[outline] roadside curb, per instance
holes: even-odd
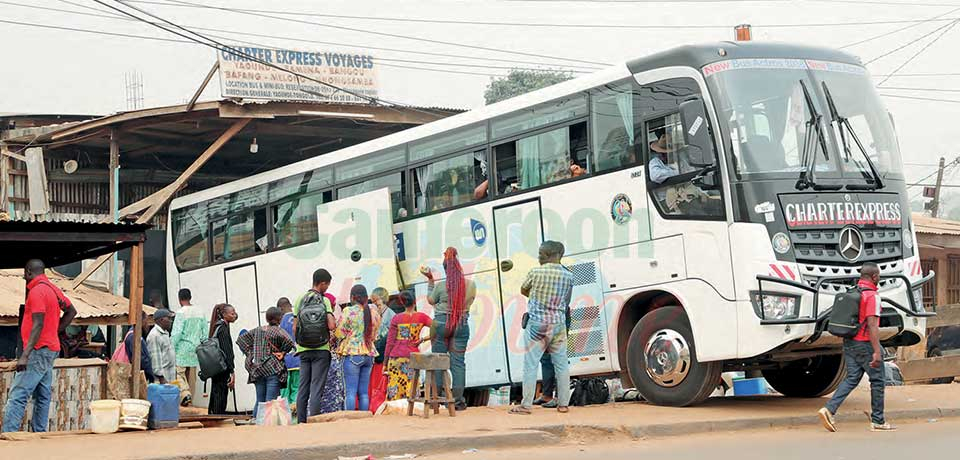
[[[628,436],[635,439],[669,437],[696,434],[819,425],[819,417],[812,415],[790,416],[636,425],[571,424],[557,424],[538,426],[508,432],[487,434],[474,432],[455,437],[363,442],[358,443],[263,449],[245,451],[150,457],[146,460],[311,460],[330,458],[371,455],[376,457],[408,453],[421,454],[439,452],[452,452],[469,449],[519,448],[554,444],[562,438],[578,432]],[[886,415],[893,422],[909,420],[937,419],[960,416],[960,407],[950,408],[911,409],[887,411]],[[845,412],[835,416],[839,423],[867,423],[866,414],[855,412]]]
[[[777,428],[785,428],[816,425],[820,423],[817,415],[770,417],[748,419],[737,419],[657,424],[612,426],[608,425],[581,425],[575,424],[539,426],[531,429],[544,431],[561,437],[575,430],[593,430],[614,434],[620,432],[635,438],[666,437],[717,432],[725,432]],[[951,417],[960,417],[960,408],[932,408],[928,409],[914,409],[886,411],[887,418],[892,421],[905,420],[937,419]],[[836,420],[841,423],[866,422],[866,415],[854,412],[847,412],[836,415]]]
[[[513,432],[490,434],[477,433],[466,436],[384,441],[374,441],[345,444],[306,446],[302,447],[262,449],[245,451],[149,457],[143,460],[304,460],[311,460],[372,455],[376,457],[399,454],[412,453],[419,454],[444,451],[454,451],[470,449],[490,449],[508,447],[526,447],[538,445],[549,445],[557,442],[557,437],[545,431],[533,430],[518,430]]]

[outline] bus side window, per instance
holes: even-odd
[[[475,191],[485,178],[482,174],[478,174],[478,169],[483,170],[482,164],[485,160],[485,150],[479,150],[459,155],[418,167],[413,170],[414,193],[415,197],[414,208],[414,215],[441,210],[471,202],[475,199]]]
[[[606,85],[593,91],[591,101],[592,138],[594,155],[592,171],[601,172],[616,169],[637,163],[637,134],[642,131],[642,119],[635,109],[639,96],[636,83],[631,78],[623,83]]]
[[[498,191],[502,194],[533,188],[584,174],[587,166],[583,160],[577,161],[578,155],[585,160],[586,154],[586,121],[540,133],[511,142],[494,147],[498,176]],[[573,168],[575,163],[580,169]]]
[[[321,192],[295,198],[272,207],[275,242],[275,247],[286,247],[304,243],[317,241],[317,206],[330,201],[331,192]]]
[[[209,263],[208,253],[209,231],[207,208],[207,202],[202,202],[191,206],[173,211],[172,216],[172,225],[174,252],[174,258],[177,266],[182,270],[188,270],[204,266]]]
[[[268,244],[265,209],[258,210],[237,214],[213,223],[214,262],[237,259],[266,251]]]

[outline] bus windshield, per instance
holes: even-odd
[[[829,87],[840,116],[847,118],[866,152],[883,178],[902,178],[900,154],[892,123],[865,70],[857,66],[808,60],[777,59],[773,60],[741,60],[727,61],[705,67],[704,71],[716,104],[722,131],[733,147],[737,175],[764,173],[793,178],[798,172],[807,168],[801,158],[811,113],[805,102],[800,81],[804,82],[812,96],[815,108],[822,117],[822,126],[828,151],[826,155],[818,145],[808,147],[814,152],[815,169],[820,177],[865,177],[870,174],[869,166],[855,141],[849,140],[850,152],[848,156],[838,144],[837,124],[833,124],[821,85],[825,82]]]

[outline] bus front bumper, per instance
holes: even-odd
[[[764,317],[764,309],[759,307],[760,325],[765,326],[802,325],[811,324],[815,325],[813,334],[808,338],[807,343],[811,343],[817,341],[825,330],[830,313],[830,307],[820,308],[821,296],[828,295],[832,298],[833,294],[822,291],[823,285],[828,282],[849,281],[855,281],[859,276],[838,276],[818,278],[814,286],[810,286],[800,282],[762,275],[758,275],[757,279],[759,288],[757,292],[758,302],[762,302],[765,294],[764,283],[772,283],[790,288],[794,292],[801,291],[803,296],[812,300],[812,308],[808,308],[806,313],[792,318],[776,319]],[[881,279],[896,279],[901,282],[895,290],[904,291],[904,295],[889,295],[885,292],[881,292],[881,298],[885,306],[891,307],[894,311],[884,308],[885,312],[882,316],[886,317],[897,316],[901,325],[899,328],[902,332],[905,317],[922,318],[936,316],[936,312],[927,312],[912,293],[934,279],[935,273],[931,270],[926,276],[912,283],[904,274],[888,275],[881,275]],[[906,305],[894,299],[906,299]],[[892,326],[897,321],[885,321]],[[775,290],[766,292],[776,296]]]

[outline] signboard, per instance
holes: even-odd
[[[378,85],[377,66],[372,55],[356,53],[305,51],[250,47],[233,47],[234,53],[227,51],[217,51],[222,98],[258,99],[276,101],[305,101],[347,103],[366,103],[370,101],[310,80],[317,80],[372,99],[378,97]],[[289,70],[309,78],[304,78],[275,67]]]
[[[923,197],[928,198],[935,198],[936,194],[936,190],[935,187],[930,187],[928,186],[923,188]]]
[[[868,226],[881,226],[900,227],[902,222],[902,211],[898,195],[877,193],[849,194],[829,193],[825,194],[785,194],[780,196],[781,205],[788,228],[793,229],[843,226],[847,225]]]

